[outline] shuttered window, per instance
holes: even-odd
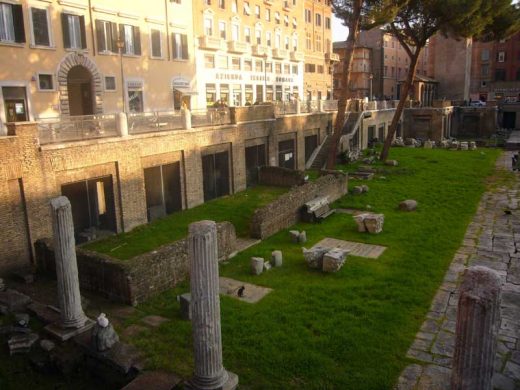
[[[41,46],[50,46],[50,37],[48,25],[48,15],[46,9],[31,8],[31,14],[33,34],[34,44]]]
[[[189,59],[188,47],[187,42],[187,34],[174,33],[172,34],[173,52],[173,59]]]
[[[151,37],[151,45],[152,57],[155,58],[162,58],[162,51],[161,34],[161,30],[151,29],[150,35]]]
[[[23,15],[22,6],[13,4],[0,3],[0,41],[4,42],[21,43],[25,43],[25,34],[23,20]]]
[[[116,45],[117,37],[117,24],[112,22],[100,20],[96,20],[96,32],[97,40],[98,52],[103,53],[111,52],[116,53],[118,52],[117,43]]]
[[[140,30],[137,26],[128,25],[120,24],[120,34],[122,39],[124,43],[123,53],[133,55],[141,55]]]
[[[86,40],[85,25],[84,16],[62,13],[61,17],[62,19],[63,40],[65,48],[76,49],[87,49]]]

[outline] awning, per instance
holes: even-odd
[[[186,87],[174,86],[173,89],[179,92],[183,95],[188,96],[198,95],[197,91],[190,89],[192,88]]]

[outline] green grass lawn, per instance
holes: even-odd
[[[231,221],[235,227],[238,236],[247,236],[249,232],[249,222],[255,209],[271,202],[287,190],[286,188],[258,186],[236,194],[209,201],[197,207],[179,212],[137,228],[127,233],[124,233],[85,245],[84,248],[107,254],[115,258],[126,260],[140,254],[145,253],[165,244],[169,243],[187,236],[188,226],[191,222],[210,218],[218,222],[223,221]]]
[[[242,253],[220,267],[221,275],[273,288],[273,292],[256,304],[249,304],[227,297],[221,299],[223,349],[225,367],[239,375],[241,389],[392,389],[401,371],[409,362],[405,355],[428,310],[431,301],[462,239],[486,185],[486,177],[491,174],[499,151],[489,150],[470,152],[393,148],[390,157],[401,162],[398,167],[381,167],[383,176],[367,182],[371,190],[366,194],[347,196],[336,202],[336,207],[365,209],[369,204],[372,210],[385,214],[384,232],[379,235],[358,234],[351,215],[335,214],[320,224],[300,224],[295,228],[308,231],[308,248],[325,236],[382,245],[389,247],[378,260],[350,256],[340,273],[330,274],[309,270],[303,260],[300,246],[291,243],[287,231],[283,231]],[[187,377],[192,373],[191,323],[180,320],[179,309],[175,296],[188,290],[188,283],[183,283],[175,289],[164,293],[139,306],[136,314],[124,325],[137,324],[144,315],[161,315],[172,320],[155,329],[146,330],[129,340],[140,347],[148,357],[148,367],[168,369]],[[284,266],[253,277],[249,270],[249,258],[254,255],[268,258],[273,249],[283,249]],[[416,199],[419,203],[418,211],[409,213],[397,211],[397,204],[404,199]],[[204,218],[214,218],[208,213]],[[351,180],[350,186],[358,184]]]

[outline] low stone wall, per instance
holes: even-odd
[[[262,185],[270,186],[289,187],[301,185],[305,183],[305,173],[302,171],[285,168],[281,167],[269,166],[264,166],[259,169],[259,184]]]
[[[262,120],[271,119],[275,119],[274,110],[274,104],[261,104],[259,105],[254,105],[242,107],[231,107],[230,110],[231,122],[234,123],[246,122]]]
[[[84,289],[120,303],[135,305],[161,292],[174,287],[181,281],[185,280],[189,274],[189,267],[187,251],[187,238],[162,246],[153,251],[135,257],[125,261],[118,260],[106,255],[84,249],[80,247],[76,247],[80,287]],[[217,223],[218,247],[219,261],[225,260],[236,248],[236,236],[234,226],[228,222]],[[52,241],[48,239],[41,239],[36,244],[36,257],[39,270],[55,278],[55,267],[54,252]]]
[[[347,183],[348,181],[347,174],[336,174],[323,176],[314,181],[295,188],[280,197],[275,201],[255,211],[251,223],[250,233],[252,238],[264,239],[276,233],[281,230],[292,226],[300,220],[300,208],[307,202],[317,197],[328,196],[331,203],[346,194],[348,191]]]

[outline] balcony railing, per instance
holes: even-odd
[[[282,59],[287,59],[288,57],[288,51],[284,49],[276,48],[275,47],[272,51],[272,56],[273,58]]]
[[[325,60],[331,62],[339,62],[340,60],[340,58],[338,54],[331,52],[326,52],[325,55]]]
[[[293,61],[299,61],[297,62],[304,61],[304,53],[302,52],[295,51],[291,51],[290,55],[290,59]]]
[[[206,35],[205,35],[198,38],[199,46],[200,48],[210,50],[221,50],[222,48],[222,43],[223,41],[219,38]]]
[[[180,111],[165,111],[161,112],[132,113],[128,114],[128,133],[133,135],[138,134],[162,131],[183,129],[183,123]]]
[[[229,108],[206,108],[208,109],[192,110],[191,113],[191,123],[192,127],[216,126],[230,124],[231,122],[230,113]]]
[[[305,100],[301,101],[301,113],[311,113],[318,112],[319,110],[319,105],[318,100]]]
[[[50,118],[40,119],[38,123],[40,144],[46,144],[85,140],[99,138],[112,137],[118,135],[116,124],[116,114],[104,114],[102,115],[74,116],[62,118]]]
[[[235,53],[245,53],[249,52],[250,48],[250,46],[246,43],[239,42],[235,41],[228,41],[227,44],[228,48],[228,52]]]
[[[262,45],[253,45],[252,48],[252,54],[255,56],[260,56],[269,55],[270,53],[270,48]]]
[[[276,101],[278,102],[274,102],[275,110],[275,116],[281,116],[295,114],[297,113],[297,106],[295,101]]]
[[[324,100],[322,103],[322,107],[323,111],[337,111],[338,109],[338,101],[336,100]]]

